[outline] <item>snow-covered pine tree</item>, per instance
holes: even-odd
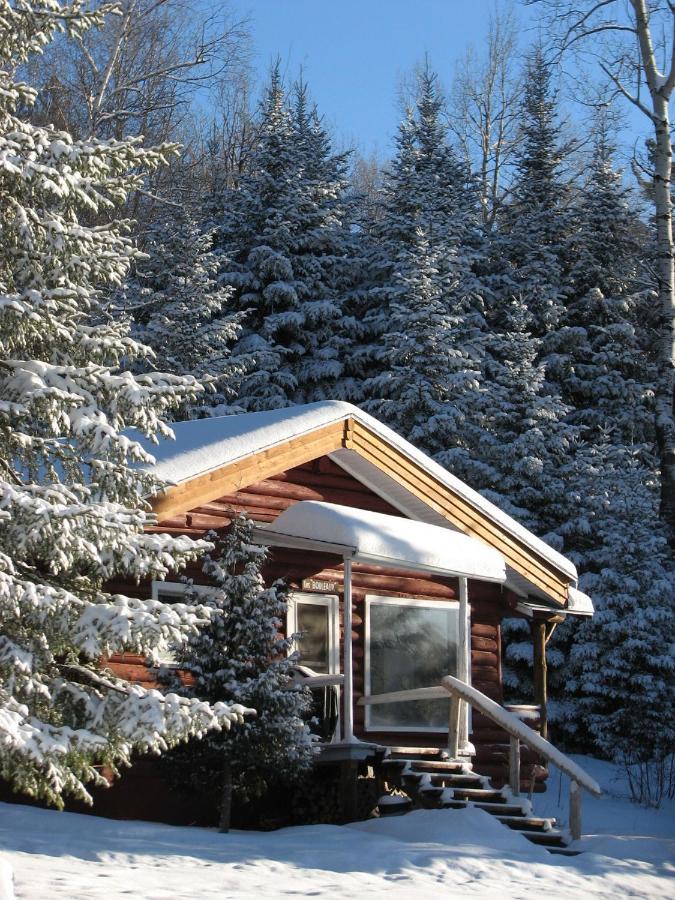
[[[573,408],[568,419],[584,426],[587,440],[634,446],[651,441],[653,430],[651,404],[656,374],[645,350],[647,310],[654,303],[645,266],[644,227],[635,211],[635,202],[614,166],[610,127],[605,114],[600,113],[596,124],[589,176],[572,209],[576,226],[569,242],[571,266],[569,274],[566,305],[559,326],[546,336],[542,350],[547,366],[547,378]]]
[[[590,739],[602,754],[627,766],[635,800],[657,806],[665,793],[675,787],[668,779],[675,740],[675,656],[668,635],[675,609],[675,570],[665,528],[658,516],[659,484],[655,473],[648,479],[638,453],[631,456],[624,447],[608,444],[593,447],[596,457],[596,479],[590,479],[578,517],[570,516],[563,532],[581,572],[581,587],[594,598],[595,615],[571,628],[567,622],[554,634],[554,652],[563,652],[567,663],[551,684],[555,701],[552,713],[572,746],[588,746]]]
[[[385,177],[381,197],[382,213],[373,231],[374,255],[370,268],[374,281],[368,299],[370,310],[363,323],[370,342],[360,346],[355,365],[373,374],[363,382],[363,407],[379,416],[429,452],[435,454],[460,439],[463,402],[478,389],[484,322],[473,266],[479,249],[478,198],[468,174],[449,145],[441,119],[442,103],[436,76],[427,67],[418,78],[418,101],[399,127],[396,155]]]
[[[492,281],[493,291],[508,303],[508,297],[519,293],[533,318],[533,333],[539,337],[557,326],[564,308],[568,242],[573,226],[569,211],[570,193],[561,173],[562,163],[570,149],[560,139],[561,126],[557,113],[557,102],[549,67],[545,59],[542,47],[538,46],[532,52],[527,62],[520,116],[520,138],[515,156],[516,170],[510,201],[505,207],[492,241],[492,252],[498,256],[497,275]]]
[[[155,657],[171,642],[182,639],[208,616],[205,611],[183,605],[174,607],[105,593],[104,583],[111,578],[160,577],[206,549],[205,543],[142,532],[148,518],[145,497],[159,489],[155,479],[137,466],[149,458],[126,428],[150,436],[170,434],[162,419],[168,411],[195,395],[195,380],[155,374],[137,377],[117,371],[121,359],[141,358],[146,352],[119,323],[91,322],[100,316],[98,288],[121,283],[134,251],[127,222],[115,220],[115,209],[163,159],[164,150],[145,150],[133,141],[73,141],[67,133],[32,125],[17,113],[34,102],[35,92],[15,78],[14,71],[65,28],[76,34],[102,23],[106,8],[85,14],[79,3],[39,0],[29,5],[0,0],[0,158],[4,159],[0,187],[0,535],[0,776],[21,792],[62,806],[65,794],[88,800],[87,782],[104,783],[96,766],[128,764],[133,751],[160,751],[179,740],[240,719],[241,708],[159,693],[115,678],[106,671],[103,657],[127,650]]]
[[[342,296],[351,235],[345,205],[347,187],[345,155],[332,155],[328,138],[315,112],[308,110],[305,86],[299,86],[294,107],[288,103],[277,65],[273,71],[260,112],[260,126],[249,173],[243,176],[238,190],[221,198],[224,209],[217,221],[219,250],[222,254],[221,282],[234,288],[234,307],[244,313],[242,336],[233,352],[234,361],[241,354],[255,358],[255,367],[242,380],[239,401],[246,410],[275,408],[328,396],[342,366]]]
[[[219,256],[213,251],[213,235],[202,232],[190,211],[172,211],[172,218],[155,224],[143,240],[144,257],[136,261],[132,272],[114,299],[115,314],[131,319],[131,336],[152,349],[153,355],[142,362],[140,370],[169,372],[178,375],[189,374],[207,385],[208,390],[200,394],[195,402],[183,405],[176,411],[176,418],[183,419],[208,415],[226,415],[239,410],[232,404],[239,391],[239,381],[248,368],[245,355],[240,355],[235,363],[231,358],[231,350],[240,334],[242,313],[232,312],[229,307],[232,290],[220,284],[218,278]]]
[[[180,753],[181,762],[208,784],[223,783],[220,823],[222,831],[229,829],[232,788],[244,799],[262,791],[270,780],[287,781],[302,775],[311,764],[313,756],[311,735],[304,719],[312,702],[308,691],[292,687],[289,670],[295,660],[291,653],[292,637],[281,637],[279,633],[286,611],[285,591],[281,583],[265,589],[261,572],[268,550],[252,542],[253,523],[242,516],[237,516],[225,536],[209,535],[216,545],[214,553],[206,557],[203,573],[216,585],[208,595],[201,592],[193,598],[212,609],[211,621],[191,637],[180,653],[180,664],[194,676],[194,683],[186,690],[190,696],[214,703],[221,701],[254,707],[258,714],[242,726],[229,732],[209,735]]]

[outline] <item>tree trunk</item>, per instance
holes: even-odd
[[[671,144],[668,100],[657,93],[654,98],[656,146],[654,180],[655,211],[657,232],[657,274],[661,325],[658,359],[658,377],[656,393],[656,433],[661,469],[661,516],[671,529],[671,543],[675,543],[675,424],[674,420],[675,370],[675,318],[671,189],[672,148]]]
[[[671,51],[669,70],[664,76],[658,69],[650,22],[650,8],[645,0],[630,0],[635,16],[635,27],[639,48],[640,60],[651,98],[652,110],[648,110],[636,98],[632,99],[653,121],[655,133],[655,153],[653,178],[657,245],[657,275],[660,319],[658,355],[658,370],[655,405],[655,430],[661,470],[661,517],[669,527],[671,543],[675,546],[675,290],[673,246],[671,184],[672,154],[669,114],[669,103],[675,84],[675,41]]]
[[[219,832],[224,833],[229,832],[231,823],[232,799],[232,769],[229,760],[225,762],[223,769],[223,784],[221,800],[219,823]]]

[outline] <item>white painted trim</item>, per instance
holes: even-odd
[[[346,553],[352,554],[356,552],[356,548],[328,542],[315,540],[309,538],[280,534],[264,526],[256,526],[253,530],[252,539],[257,545],[272,546],[336,554],[342,556]]]
[[[289,595],[287,610],[287,626],[288,636],[298,632],[297,619],[297,602],[313,605],[327,607],[329,611],[329,639],[328,658],[329,674],[333,675],[340,674],[339,616],[339,598],[337,594],[326,594],[302,592],[293,592]]]
[[[159,593],[171,594],[178,597],[185,594],[190,590],[197,594],[207,594],[217,590],[216,586],[188,584],[181,582],[175,582],[154,580],[151,582],[152,600],[159,600]]]
[[[399,606],[415,606],[423,608],[431,608],[460,609],[459,601],[438,600],[414,598],[403,598],[380,595],[366,594],[364,608],[365,619],[364,626],[364,690],[366,698],[371,695],[370,670],[370,607],[374,604],[387,604]],[[366,699],[365,722],[364,727],[366,732],[389,733],[420,733],[441,734],[448,730],[444,727],[400,726],[380,726],[371,724],[370,706]],[[461,654],[458,646],[458,665],[460,665]]]
[[[344,633],[344,729],[343,740],[348,743],[354,741],[353,728],[353,650],[352,627],[352,561],[350,556],[344,555],[343,605]]]
[[[296,591],[289,594],[287,606],[287,618],[286,623],[288,637],[298,631],[296,602],[300,602],[329,607],[329,651],[328,656],[329,674],[334,676],[341,675],[340,668],[340,634],[339,611],[339,596],[335,594],[325,594]],[[343,674],[340,683],[336,684],[338,707],[338,718],[332,743],[341,741],[342,724],[341,699],[343,692],[344,678]]]
[[[468,579],[463,576],[459,576],[459,632],[458,639],[460,651],[458,655],[459,667],[459,678],[468,684],[471,684],[471,633],[470,610],[468,598]],[[466,748],[472,728],[472,719],[470,704],[462,703],[463,709],[460,714],[460,750]]]

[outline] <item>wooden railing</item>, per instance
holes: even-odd
[[[547,740],[521,721],[518,717],[468,684],[448,674],[443,678],[439,686],[383,694],[360,698],[359,704],[377,704],[418,700],[449,699],[448,753],[452,759],[458,758],[461,710],[463,703],[467,703],[491,720],[510,735],[509,771],[509,784],[512,793],[516,796],[520,793],[520,744],[523,743],[545,760],[555,766],[571,779],[569,827],[573,840],[581,838],[581,790],[583,789],[596,796],[601,795],[601,789],[597,782],[572,760],[559,751]]]

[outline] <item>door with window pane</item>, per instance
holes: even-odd
[[[338,619],[338,597],[333,595],[293,594],[289,601],[288,618],[289,634],[298,634],[294,649],[299,652],[299,663],[321,674],[334,674],[339,672]]]
[[[368,596],[366,600],[366,693],[372,695],[438,685],[443,675],[458,675],[459,640],[459,605],[454,603]],[[443,731],[447,729],[448,717],[448,702],[444,700],[431,700],[366,706],[366,725],[371,731]]]

